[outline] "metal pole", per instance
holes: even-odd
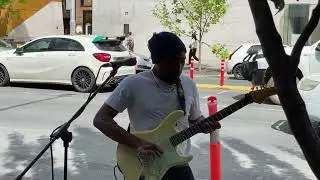
[[[71,9],[70,10],[70,33],[71,35],[75,35],[76,33],[76,1],[74,0],[70,0]]]
[[[210,180],[221,180],[221,149],[219,139],[219,130],[213,131],[215,132],[210,133]],[[218,105],[217,98],[213,96],[209,96],[211,97],[208,97],[208,108],[209,114],[210,116],[215,114],[216,113],[218,109]]]

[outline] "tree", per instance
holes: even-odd
[[[201,59],[202,43],[204,34],[208,32],[211,26],[218,23],[225,14],[226,14],[227,8],[226,0],[174,0],[170,3],[169,1],[165,0],[159,0],[158,4],[154,7],[153,12],[154,16],[159,19],[162,25],[178,35],[185,35],[189,34],[189,37],[192,33],[196,33],[199,44],[199,69],[201,72]]]
[[[212,53],[216,55],[219,59],[224,60],[226,60],[229,56],[230,54],[228,50],[225,46],[225,45],[218,43],[216,44],[215,44],[212,46],[211,47]]]
[[[248,0],[254,20],[257,34],[262,46],[263,53],[271,69],[278,95],[292,132],[300,147],[301,148],[308,163],[316,177],[320,180],[320,139],[311,124],[306,108],[305,104],[298,90],[296,80],[296,75],[302,49],[319,22],[320,12],[320,0],[313,11],[310,19],[303,32],[297,41],[293,48],[291,55],[287,55],[284,50],[281,37],[277,31],[275,26],[269,5],[267,0]],[[277,8],[280,10],[284,8],[284,0],[272,0]],[[286,71],[282,71],[285,67]]]
[[[0,0],[0,12],[7,8],[9,6],[13,4],[14,0]],[[20,3],[24,3],[27,1],[25,0],[19,0]]]
[[[25,3],[28,1],[26,0],[0,0],[0,36],[2,36],[6,35],[7,31],[8,24],[10,23],[10,19],[15,18],[20,18],[20,10],[22,9],[18,9],[16,6],[17,3]]]

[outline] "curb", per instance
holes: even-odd
[[[214,84],[197,84],[197,87],[201,89],[216,89],[231,90],[247,91],[251,91],[251,86],[240,86],[230,85],[226,85],[222,86]]]

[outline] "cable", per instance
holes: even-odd
[[[53,156],[52,144],[50,147],[51,161],[51,166],[52,176],[52,180],[54,180],[54,164],[53,159],[54,161]],[[50,137],[50,142],[52,138],[53,137]]]
[[[97,75],[94,82],[96,83],[94,84],[97,84],[97,80],[102,67],[101,65],[98,71]],[[88,99],[89,99],[94,91],[91,91],[88,97]]]
[[[115,170],[116,170],[117,165],[115,165],[114,168],[114,178],[117,180],[118,180],[116,176]]]

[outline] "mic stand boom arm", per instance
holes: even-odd
[[[15,180],[21,180],[22,178],[28,171],[37,161],[47,150],[56,140],[60,138],[63,140],[64,144],[65,151],[64,152],[65,157],[64,158],[64,180],[67,180],[67,155],[69,143],[72,141],[72,133],[68,131],[68,129],[70,125],[75,119],[79,117],[89,103],[110,80],[110,79],[116,75],[119,67],[117,65],[115,68],[114,66],[108,78],[102,83],[98,89],[96,89],[83,105],[80,108],[72,117],[69,121],[62,125],[61,126],[58,131],[54,134],[50,141],[44,148],[36,157],[24,170],[21,174],[17,176]]]

